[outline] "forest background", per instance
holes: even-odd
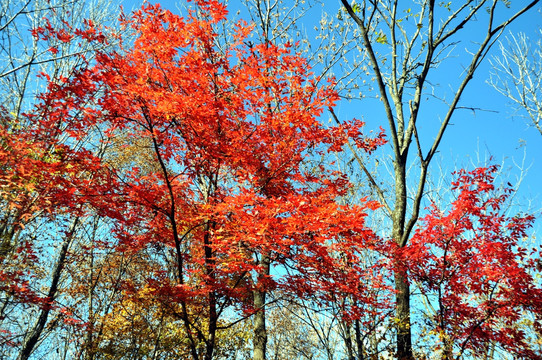
[[[116,3],[30,1],[2,2],[0,30],[2,39],[2,133],[1,357],[8,359],[206,359],[519,358],[541,358],[541,346],[540,220],[541,134],[534,124],[541,117],[539,95],[541,15],[538,1],[517,4],[505,1],[427,2],[370,2],[250,1],[227,4],[228,13],[219,2],[162,3],[162,9],[146,4],[138,14],[139,4],[125,3],[123,17]],[[528,59],[532,77],[519,84],[528,101],[518,105],[498,91],[519,69],[514,63],[498,66],[522,39],[520,31],[528,35],[517,59]],[[446,39],[438,43],[438,28],[446,23]],[[393,59],[406,60],[393,78]],[[393,40],[392,28],[413,42]],[[490,18],[493,22],[488,42],[484,43]],[[201,109],[217,108],[213,116]],[[403,98],[396,90],[405,85]]]

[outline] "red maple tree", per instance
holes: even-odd
[[[362,122],[354,120],[337,127],[325,127],[318,119],[324,109],[333,106],[338,97],[331,85],[321,86],[302,57],[292,53],[289,46],[280,47],[270,43],[252,44],[248,40],[252,28],[241,23],[227,45],[221,44],[214,29],[227,15],[224,5],[216,1],[198,1],[198,14],[191,12],[184,18],[149,3],[121,23],[135,32],[135,41],[122,45],[120,51],[99,51],[93,65],[79,69],[69,78],[57,81],[43,98],[43,109],[48,109],[43,124],[53,124],[62,119],[66,134],[76,139],[94,128],[105,134],[103,146],[124,141],[123,147],[139,144],[132,158],[117,166],[114,158],[103,161],[88,153],[89,161],[101,167],[100,173],[109,174],[92,186],[80,188],[78,202],[93,206],[98,213],[113,218],[118,251],[131,252],[154,249],[157,257],[167,249],[162,268],[126,281],[123,286],[129,292],[146,285],[183,320],[192,359],[212,358],[221,317],[228,308],[242,310],[244,314],[261,313],[265,305],[255,298],[277,288],[301,296],[317,294],[322,301],[335,301],[342,297],[363,298],[363,302],[370,302],[366,286],[382,286],[357,265],[361,251],[376,242],[376,236],[365,225],[366,212],[379,206],[363,198],[358,205],[339,205],[337,200],[349,191],[350,185],[343,174],[314,163],[314,159],[327,153],[340,151],[349,140],[368,153],[384,142],[383,133],[369,139],[361,132]],[[346,310],[352,318],[363,306]],[[288,269],[271,274],[270,267]],[[146,153],[146,164],[137,159]],[[49,37],[55,29],[46,29]]]
[[[409,246],[399,251],[402,262],[412,281],[417,285],[426,301],[429,314],[425,325],[437,340],[437,347],[446,359],[460,358],[470,353],[476,356],[485,356],[495,344],[506,352],[522,358],[536,359],[541,357],[532,349],[532,335],[541,332],[542,306],[542,290],[534,277],[539,271],[536,262],[540,254],[530,253],[520,245],[534,219],[533,215],[518,215],[511,218],[505,214],[504,205],[512,192],[512,188],[495,189],[494,178],[497,166],[487,168],[479,168],[471,172],[459,171],[451,187],[459,193],[448,211],[440,210],[436,204],[431,205],[429,214],[423,218],[421,226],[415,233]],[[524,318],[525,313],[534,316],[534,322]]]

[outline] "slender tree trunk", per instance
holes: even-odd
[[[396,315],[397,327],[396,325],[397,357],[400,360],[414,360],[412,349],[410,313],[410,289],[408,279],[408,274],[401,269],[397,269],[394,275],[396,295]],[[405,222],[407,210],[407,194],[406,171],[406,161],[408,153],[408,148],[402,154],[400,149],[396,149],[395,174],[395,207],[392,216],[393,225],[392,232],[393,238],[400,247],[406,246],[407,241],[405,231]]]
[[[364,348],[361,333],[360,321],[359,320],[355,320],[355,336],[357,352],[357,356],[358,360],[364,360]]]
[[[266,358],[267,335],[265,306],[267,291],[256,289],[253,292],[254,307],[257,311],[253,319],[254,324],[253,345],[254,352],[253,355],[253,360],[265,360]],[[269,275],[270,261],[268,255],[262,255],[260,262],[262,268],[262,272],[258,277],[258,283],[268,275]]]
[[[50,288],[47,295],[48,303],[41,308],[39,316],[36,322],[25,338],[19,356],[19,360],[27,360],[30,356],[36,345],[42,333],[48,318],[54,300],[58,291],[58,286],[63,268],[64,268],[66,255],[79,219],[75,218],[63,243],[62,244],[57,261],[53,270]]]
[[[205,360],[212,360],[216,344],[216,334],[218,322],[217,304],[215,292],[211,292],[209,295],[209,327],[208,331],[209,333],[208,338],[206,342],[206,347]]]
[[[208,318],[209,325],[208,326],[208,335],[206,342],[205,360],[212,360],[216,341],[216,334],[218,322],[217,303],[217,299],[215,291],[211,290],[208,295],[208,299],[209,305],[208,309],[209,313]],[[209,230],[215,227],[208,222],[205,227],[204,244],[206,274],[210,280],[214,283],[216,279],[215,272],[215,262],[210,236]]]
[[[408,280],[405,274],[397,272],[395,275],[395,290],[397,291],[396,298],[396,307],[397,329],[397,358],[400,360],[408,360],[413,359],[411,336],[410,309],[410,292]]]
[[[344,335],[345,345],[347,352],[347,359],[350,360],[355,360],[353,348],[353,345],[351,337],[351,327],[350,325],[345,323],[344,326]]]

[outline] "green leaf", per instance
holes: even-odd
[[[361,8],[360,7],[357,3],[353,3],[352,5],[352,9],[354,12],[355,13],[360,12]]]
[[[382,31],[380,31],[377,38],[376,37],[376,42],[382,44],[388,44],[388,42],[386,34],[382,33]]]

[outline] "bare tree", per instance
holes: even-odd
[[[525,110],[528,122],[535,127],[542,134],[542,88],[542,40],[540,39],[535,43],[528,38],[523,32],[517,35],[511,34],[506,37],[506,43],[499,42],[499,49],[500,55],[492,58],[490,62],[494,70],[488,82],[492,86],[500,93],[510,99],[515,105],[517,110]],[[539,31],[539,35],[542,36],[542,31]]]

